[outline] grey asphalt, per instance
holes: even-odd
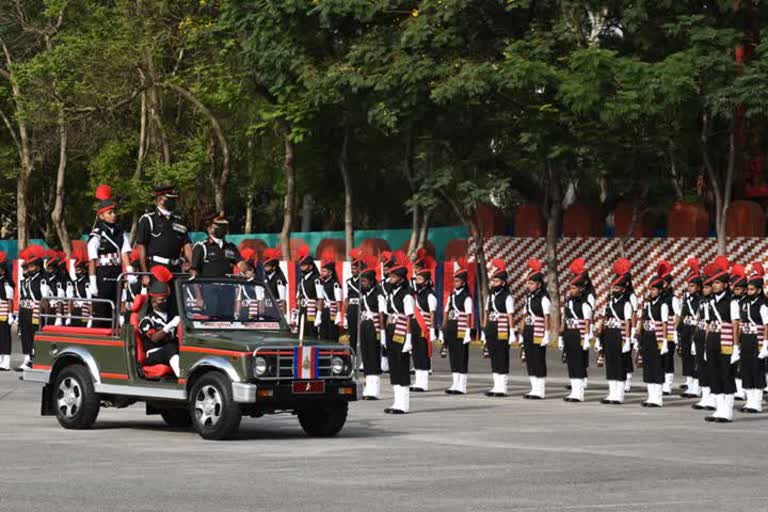
[[[468,396],[450,396],[442,393],[448,381],[446,360],[435,359],[434,391],[412,396],[410,416],[383,415],[392,395],[386,385],[385,401],[353,403],[346,427],[336,439],[306,439],[293,416],[245,419],[235,441],[207,442],[190,432],[166,428],[159,417],[147,417],[140,405],[121,410],[103,409],[93,430],[66,431],[53,418],[39,416],[39,386],[18,381],[18,373],[0,373],[0,511],[304,511],[349,510],[380,511],[581,511],[613,511],[768,510],[765,476],[768,472],[768,415],[737,415],[734,424],[710,424],[703,420],[705,414],[690,409],[691,400],[666,399],[664,409],[642,409],[640,386],[623,407],[599,404],[606,391],[601,370],[593,367],[586,404],[564,403],[566,375],[557,354],[551,351],[548,396],[543,402],[522,399],[528,383],[517,359],[513,366],[512,397],[489,399],[481,394],[491,385],[487,362],[473,349]]]

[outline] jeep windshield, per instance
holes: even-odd
[[[252,281],[195,279],[181,284],[182,300],[185,318],[192,323],[194,328],[207,329],[236,329],[279,330],[284,328],[284,317],[277,303],[262,283]]]

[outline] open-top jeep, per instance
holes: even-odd
[[[82,318],[71,317],[71,322],[55,322],[54,318],[79,307],[60,307],[57,313],[40,313],[45,325],[34,336],[34,367],[24,371],[23,380],[43,383],[41,411],[42,415],[55,415],[62,426],[72,429],[87,429],[94,423],[101,407],[126,407],[137,402],[145,402],[147,414],[159,414],[170,427],[193,427],[205,439],[223,439],[236,432],[243,414],[253,417],[276,413],[295,413],[303,429],[309,436],[333,436],[341,430],[346,420],[349,402],[357,399],[356,356],[348,346],[307,340],[301,342],[290,330],[283,314],[267,288],[259,283],[234,278],[189,280],[178,275],[173,281],[175,302],[181,321],[177,328],[179,343],[180,374],[177,378],[171,367],[164,365],[147,366],[138,325],[148,307],[146,294],[139,296],[121,322],[119,296],[112,304],[113,318],[101,319],[107,327],[81,327],[54,324],[83,322]],[[69,299],[57,299],[58,303],[68,303]]]

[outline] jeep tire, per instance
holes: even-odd
[[[193,426],[200,436],[208,440],[219,440],[228,438],[237,431],[241,420],[241,411],[239,405],[233,400],[231,379],[219,372],[213,371],[205,374],[195,381],[189,396],[190,418]]]
[[[170,427],[175,428],[188,428],[192,425],[192,421],[189,409],[187,408],[168,408],[166,409],[161,409],[160,414],[165,423]]]
[[[348,406],[348,402],[342,402],[337,404],[315,407],[310,407],[299,409],[297,413],[300,425],[308,436],[313,437],[332,437],[339,433],[343,427],[347,418]]]
[[[88,429],[94,424],[100,409],[100,400],[94,389],[93,380],[89,371],[86,367],[78,364],[74,364],[65,367],[58,373],[52,391],[51,402],[55,410],[57,419],[61,426],[67,429]]]

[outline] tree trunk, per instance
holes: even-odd
[[[55,228],[62,248],[69,259],[71,252],[71,245],[63,214],[64,202],[64,180],[67,161],[67,129],[64,116],[63,106],[60,106],[58,116],[58,129],[60,141],[59,161],[58,165],[56,182],[55,201],[51,216]]]
[[[345,200],[344,207],[345,243],[346,258],[349,259],[349,254],[354,245],[353,218],[353,197],[348,165],[348,150],[350,134],[350,128],[348,122],[344,121],[344,132],[341,149],[338,162],[339,168],[342,178],[344,189],[344,196]]]
[[[721,189],[721,184],[716,171],[709,156],[708,145],[710,134],[710,123],[708,114],[704,113],[702,121],[702,131],[700,139],[700,144],[703,162],[706,170],[711,181],[715,200],[715,223],[717,238],[717,251],[718,255],[725,255],[727,247],[726,238],[726,211],[730,201],[730,194],[732,186],[733,174],[735,166],[735,153],[736,149],[735,138],[735,131],[732,124],[729,139],[730,144],[727,175],[724,189]]]
[[[431,213],[430,211],[425,211],[422,220],[421,226],[419,231],[419,235],[416,247],[418,249],[424,247],[428,239],[428,234],[429,224]]]
[[[419,228],[420,223],[419,220],[419,214],[420,210],[417,205],[414,205],[412,211],[411,230],[411,234],[409,240],[408,249],[407,254],[410,259],[413,255],[417,249]]]
[[[413,169],[413,149],[414,141],[412,125],[409,124],[406,131],[405,146],[403,168],[404,174],[409,184],[412,194],[416,194],[416,186]],[[419,218],[420,214],[418,205],[413,204],[412,212],[411,233],[408,244],[407,255],[411,258],[416,251],[418,240]]]
[[[254,193],[254,163],[253,158],[254,144],[253,137],[249,137],[247,141],[247,163],[248,181],[249,185],[247,190],[246,205],[246,215],[244,232],[248,235],[252,233]]]
[[[139,143],[136,166],[134,172],[133,177],[136,184],[141,180],[143,173],[143,165],[146,157],[147,149],[148,132],[147,121],[148,114],[147,99],[147,94],[145,90],[141,93],[140,116],[140,124]],[[132,215],[130,235],[132,241],[135,237],[139,215],[135,210]]]
[[[465,220],[471,236],[474,241],[474,256],[477,267],[477,282],[478,294],[477,301],[480,306],[481,311],[484,306],[487,302],[487,297],[490,290],[489,285],[488,273],[484,248],[484,240],[474,217],[466,217]],[[479,319],[474,323],[479,329],[480,324]]]
[[[546,218],[547,224],[545,258],[548,271],[547,288],[551,300],[550,319],[550,328],[551,336],[555,336],[559,332],[560,314],[560,300],[557,245],[560,222],[562,211],[562,194],[559,170],[554,169],[548,161],[547,168],[549,187],[548,193],[549,199]]]
[[[632,235],[638,219],[639,215],[639,201],[635,198],[632,209],[631,216],[630,225],[627,233],[619,238],[619,253],[621,257],[626,257],[626,244],[629,239]]]
[[[293,141],[290,138],[290,131],[287,126],[283,126],[282,133],[284,141],[284,158],[283,167],[285,175],[286,185],[283,214],[283,224],[280,236],[280,243],[282,247],[283,258],[286,260],[291,260],[290,237],[293,220],[293,216],[295,205],[295,149]]]

